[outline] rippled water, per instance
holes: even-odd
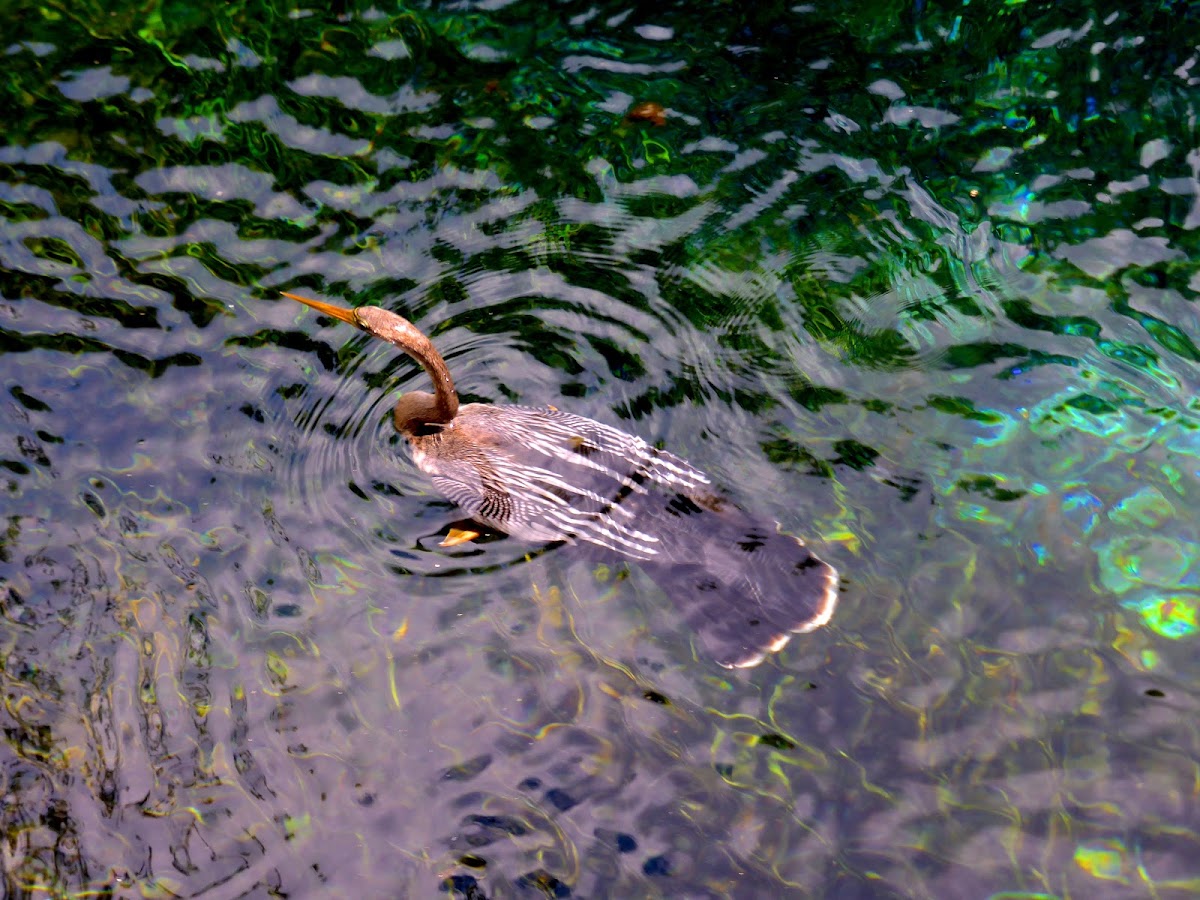
[[[0,523],[0,896],[709,897],[1181,897],[1200,886],[1197,775],[1200,411],[1196,406],[1200,149],[1196,134],[1200,33],[1189,3],[557,4],[355,5],[9,4],[3,17],[5,135],[0,154],[0,368],[4,388]],[[505,540],[445,549],[437,543],[457,514],[412,466],[388,419],[393,398],[425,377],[394,349],[278,298],[279,288],[401,311],[434,337],[467,400],[555,405],[627,429],[702,466],[739,502],[801,535],[844,574],[835,622],[745,673],[714,667],[645,573]]]

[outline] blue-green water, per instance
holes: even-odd
[[[0,151],[0,790],[0,897],[1175,897],[1200,888],[1197,709],[1200,704],[1200,411],[1197,407],[1200,20],[1192,3],[534,4],[356,5],[6,4],[3,14],[5,134]],[[646,574],[504,540],[444,550],[437,542],[457,516],[409,461],[388,420],[396,392],[426,386],[416,366],[389,347],[277,298],[278,288],[401,311],[434,337],[467,400],[554,405],[616,425],[691,459],[742,504],[803,537],[844,574],[835,621],[745,673],[713,666]]]

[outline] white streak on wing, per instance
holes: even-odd
[[[664,451],[658,451],[640,438],[595,421],[570,414],[522,408],[523,412],[536,418],[535,424],[523,437],[526,444],[549,456],[606,473],[629,488],[644,492],[644,487],[606,466],[569,447],[573,440],[583,440],[600,452],[617,456],[633,464],[641,463],[658,480],[671,486],[692,487],[711,484],[709,478],[684,460]],[[544,440],[540,437],[548,432],[553,436]]]
[[[526,445],[547,456],[601,473],[626,488],[636,492],[646,493],[645,487],[614,469],[571,449],[564,447],[562,443],[556,441],[532,440]],[[565,440],[576,437],[573,431]]]
[[[610,498],[605,497],[592,491],[567,482],[549,470],[541,468],[515,469],[510,472],[511,478],[506,479],[507,483],[525,487],[555,503],[566,504],[567,502],[564,498],[546,489],[543,485],[550,485],[586,498],[602,506],[611,502]],[[628,511],[620,510],[628,516]]]
[[[588,526],[577,531],[577,536],[594,544],[637,558],[648,558],[658,555],[659,549],[640,542],[636,539],[640,539],[658,544],[658,538],[641,532],[620,527],[616,529],[611,528],[602,520],[593,519],[585,524]],[[632,539],[624,536],[622,532],[632,534]]]
[[[649,554],[657,553],[656,549],[646,545],[660,542],[657,537],[616,521],[609,513],[618,513],[628,519],[633,518],[633,513],[605,497],[567,482],[548,470],[537,468],[520,471],[519,486],[555,505],[556,508],[538,510],[540,517],[559,522],[566,526],[564,530],[597,543],[595,535],[600,534],[620,543]],[[591,512],[579,509],[563,497],[545,488],[541,484],[548,484],[587,499],[600,506],[604,511]]]
[[[697,483],[707,485],[710,481],[708,477],[682,460],[660,452],[653,460],[654,469],[664,468],[673,473],[677,473],[684,477],[678,478],[668,476],[667,481],[672,482],[678,481],[684,486],[696,486]],[[670,459],[678,459],[684,466],[675,465]]]

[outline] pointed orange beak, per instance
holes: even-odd
[[[321,301],[310,299],[290,293],[280,291],[282,295],[306,305],[322,313],[357,327],[361,327],[352,309],[335,306]]]

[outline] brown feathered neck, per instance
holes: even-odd
[[[395,409],[396,428],[408,436],[425,434],[452,421],[457,414],[459,405],[452,377],[443,358],[426,335],[411,322],[395,313],[375,306],[344,308],[285,292],[281,292],[287,297],[385,340],[402,350],[422,366],[433,382],[434,393],[412,392],[401,397]]]

